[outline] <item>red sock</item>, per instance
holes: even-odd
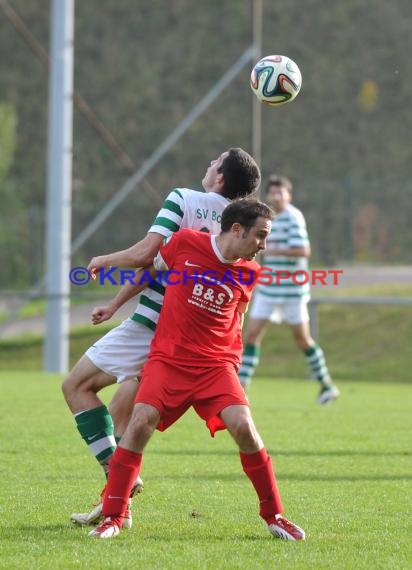
[[[140,471],[142,460],[142,454],[134,452],[118,446],[109,463],[109,475],[103,501],[103,515],[113,517],[122,517],[126,511],[131,490]]]
[[[252,454],[246,454],[240,451],[240,457],[243,469],[253,485],[259,498],[260,504],[260,516],[269,523],[274,521],[276,514],[282,513],[283,507],[278,488],[271,458],[267,453],[264,447],[259,451]]]

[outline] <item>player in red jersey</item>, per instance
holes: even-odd
[[[304,540],[304,531],[281,515],[283,508],[271,460],[253,421],[245,395],[237,376],[242,351],[241,328],[244,314],[258,276],[259,265],[253,260],[257,253],[266,247],[266,239],[271,229],[272,210],[264,204],[253,200],[239,200],[227,206],[222,215],[221,233],[216,236],[190,230],[182,230],[173,235],[161,248],[154,262],[154,269],[163,271],[169,283],[158,325],[150,350],[149,359],[144,368],[131,420],[109,464],[109,476],[103,503],[104,521],[89,535],[100,538],[111,538],[119,534],[131,489],[140,471],[143,451],[155,429],[164,430],[181,417],[191,406],[206,423],[213,437],[216,430],[227,428],[238,446],[243,470],[253,484],[260,501],[260,516],[265,520],[272,535],[287,540]]]

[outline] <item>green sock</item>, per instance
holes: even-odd
[[[330,375],[327,367],[323,351],[321,347],[317,344],[315,344],[311,347],[305,351],[306,360],[313,375],[321,384],[329,384],[331,381]]]
[[[114,435],[114,427],[112,418],[105,405],[99,407],[90,409],[79,413],[74,416],[80,434],[99,463],[104,467],[107,465],[108,460],[114,452],[116,448],[116,441]]]
[[[242,356],[242,361],[240,369],[238,375],[240,382],[244,388],[247,388],[250,384],[256,368],[259,362],[260,358],[260,345],[247,344],[244,348]]]

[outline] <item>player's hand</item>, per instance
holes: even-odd
[[[115,311],[109,306],[111,305],[107,305],[105,306],[99,306],[94,308],[91,314],[91,316],[92,324],[95,325],[100,324],[110,319],[113,315]]]
[[[109,266],[106,261],[106,257],[104,256],[98,256],[92,258],[87,267],[93,279],[96,279],[96,275],[100,270],[102,268],[109,267]]]

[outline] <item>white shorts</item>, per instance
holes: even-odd
[[[147,359],[151,341],[154,335],[154,331],[143,325],[128,318],[117,327],[111,330],[87,350],[85,354],[91,361],[94,365],[107,374],[117,378],[117,384],[129,379],[136,379]]]
[[[257,291],[254,296],[248,318],[268,320],[278,324],[285,322],[290,325],[300,324],[309,322],[309,315],[307,306],[310,298],[307,295],[301,298],[296,298],[284,301],[279,303],[278,301],[274,302],[272,298],[262,294]]]

